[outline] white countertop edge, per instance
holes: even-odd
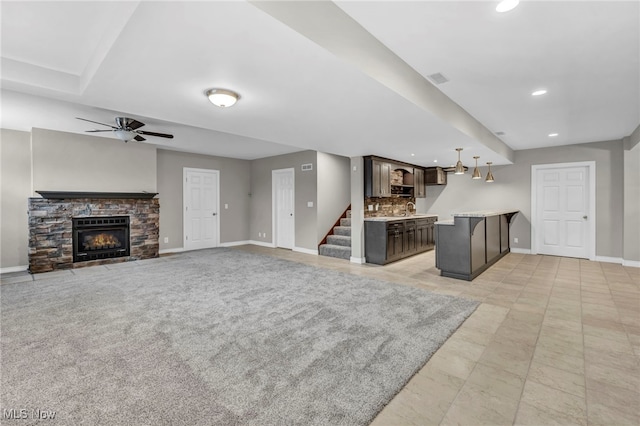
[[[374,217],[364,218],[364,221],[371,221],[382,222],[402,220],[418,219],[427,218],[437,218],[437,215],[427,214],[415,214],[410,216],[406,216],[388,217],[389,216],[381,217]]]
[[[485,211],[465,212],[459,213],[455,213],[451,216],[456,217],[481,217],[494,216],[506,214],[519,212],[519,210],[483,210]]]
[[[443,220],[437,221],[433,224],[438,225],[454,225],[454,220],[452,219],[448,220]]]

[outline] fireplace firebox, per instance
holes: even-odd
[[[80,262],[99,259],[103,259],[130,256],[130,221],[129,216],[111,216],[107,217],[93,217],[73,218],[72,224],[73,236],[73,262]]]

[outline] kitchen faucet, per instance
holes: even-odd
[[[406,206],[405,215],[406,216],[410,216],[411,214],[410,210],[409,209],[409,205],[412,204],[415,211],[416,207],[415,203],[411,202],[408,202]]]

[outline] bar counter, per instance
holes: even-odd
[[[443,276],[471,281],[496,262],[510,251],[509,226],[514,215],[518,213],[518,210],[488,210],[459,213],[453,215],[454,219],[435,222],[436,266]]]

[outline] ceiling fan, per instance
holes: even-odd
[[[123,117],[115,117],[116,126],[102,123],[78,117],[76,117],[77,119],[109,127],[112,129],[98,130],[89,130],[85,132],[112,132],[120,139],[125,142],[133,140],[140,141],[145,141],[146,139],[140,135],[162,137],[171,139],[174,135],[147,131],[137,130],[146,124],[131,118]]]

